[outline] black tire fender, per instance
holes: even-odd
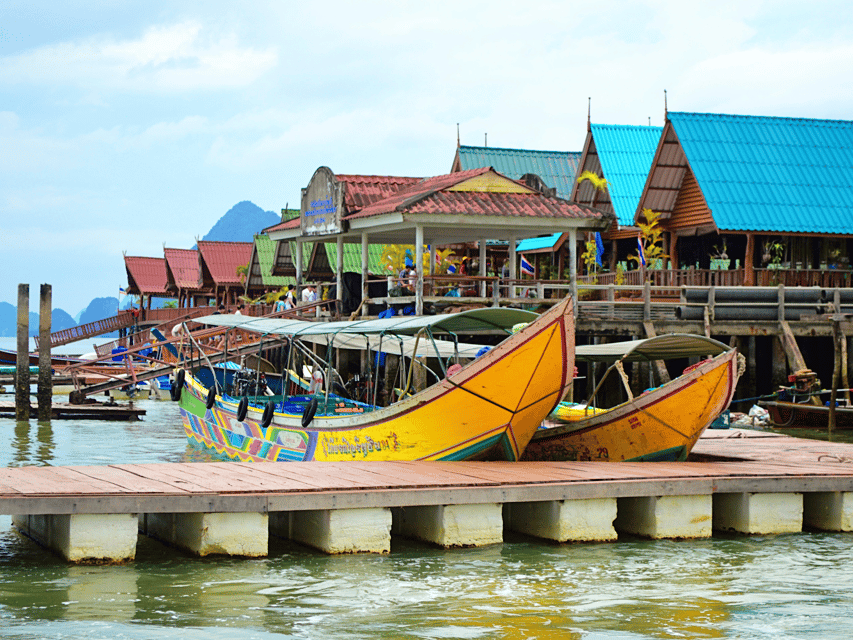
[[[310,400],[302,416],[301,423],[303,428],[307,428],[312,422],[317,410],[318,406],[318,399],[315,397]]]
[[[216,398],[216,392],[215,387],[211,387],[208,392],[206,403],[206,408],[209,410],[214,406]]]
[[[248,406],[248,398],[244,396],[240,400],[238,404],[236,415],[236,419],[241,422],[245,420],[247,414]]]
[[[177,370],[175,375],[175,379],[172,385],[170,393],[173,401],[179,401],[181,396],[184,382],[185,378],[185,370],[181,368]]]
[[[274,415],[275,407],[275,403],[271,400],[266,403],[263,414],[261,424],[264,428],[268,427],[271,423],[273,419]]]

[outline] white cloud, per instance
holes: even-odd
[[[0,58],[0,82],[76,86],[91,92],[105,92],[120,91],[150,93],[182,93],[203,90],[215,90],[247,86],[276,65],[278,57],[274,46],[259,50],[240,46],[233,35],[207,36],[198,22],[186,22],[178,24],[148,28],[139,39],[116,41],[104,36],[78,41],[50,44],[15,55]],[[86,101],[97,101],[90,95]]]

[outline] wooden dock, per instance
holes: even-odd
[[[74,404],[53,402],[51,409],[51,420],[102,420],[125,421],[141,420],[147,411],[135,405],[118,403],[114,404],[100,403]],[[0,401],[0,417],[15,417],[15,401]],[[30,408],[30,418],[38,418],[38,406],[31,403]]]
[[[389,552],[391,534],[419,539],[448,548],[500,543],[506,529],[553,541],[613,540],[625,533],[653,538],[690,538],[711,536],[714,530],[766,533],[796,532],[808,528],[853,531],[853,446],[805,440],[741,430],[720,430],[701,440],[696,456],[725,461],[668,463],[524,462],[457,462],[167,463],[66,467],[0,468],[0,513],[12,514],[17,528],[73,561],[119,561],[133,558],[138,531],[197,554],[266,555],[269,535],[283,536],[330,553]]]

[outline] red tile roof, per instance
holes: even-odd
[[[198,289],[201,285],[200,258],[198,250],[188,249],[176,249],[164,248],[164,255],[168,269],[171,274],[171,279],[176,287],[180,289]]]
[[[167,276],[165,258],[124,256],[130,294],[161,295],[166,293]]]
[[[405,188],[421,182],[423,178],[392,176],[358,175],[335,175],[337,181],[345,183],[345,207],[348,214],[361,209],[373,203],[387,198]]]
[[[239,242],[198,241],[198,248],[205,266],[216,285],[241,285],[240,278],[237,274],[237,267],[249,264],[251,257],[253,243]]]
[[[346,214],[352,214],[375,202],[388,198],[403,189],[422,182],[422,178],[393,176],[359,175],[334,175],[339,182],[345,183],[344,205]],[[299,217],[265,228],[262,233],[292,229],[298,229],[300,225],[300,218]]]
[[[510,193],[440,191],[403,208],[408,212],[416,214],[437,214],[473,216],[482,215],[517,217],[562,218],[573,218],[593,220],[611,218],[612,214],[597,210],[577,203],[555,198],[549,198],[537,193],[524,194]]]
[[[429,178],[406,188],[381,201],[376,202],[351,215],[347,219],[360,218],[401,211],[423,214],[472,215],[491,215],[520,217],[581,218],[594,220],[609,217],[606,213],[580,204],[556,198],[549,198],[540,193],[513,193],[470,191],[444,191],[462,182],[494,170],[486,167]]]
[[[302,218],[299,217],[268,227],[262,230],[261,233],[268,234],[269,232],[282,230],[289,229],[296,229],[300,227],[301,219]]]

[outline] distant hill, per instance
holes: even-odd
[[[81,312],[80,317],[79,324],[84,324],[116,315],[118,310],[118,299],[115,297],[102,297],[93,299],[85,309]],[[100,337],[118,337],[118,332],[111,332]]]
[[[77,323],[67,312],[60,308],[52,309],[51,318],[51,332],[54,332],[73,327],[77,325]]]
[[[240,242],[252,242],[255,234],[268,227],[281,222],[281,216],[271,211],[265,211],[250,201],[242,201],[234,206],[220,218],[202,240]]]
[[[0,302],[0,337],[17,337],[17,310],[15,306],[5,302]],[[51,317],[51,331],[56,331],[75,326],[77,324],[74,320],[68,313],[61,309],[57,308],[52,310]],[[39,314],[29,312],[29,319],[28,336],[36,336],[39,332]]]

